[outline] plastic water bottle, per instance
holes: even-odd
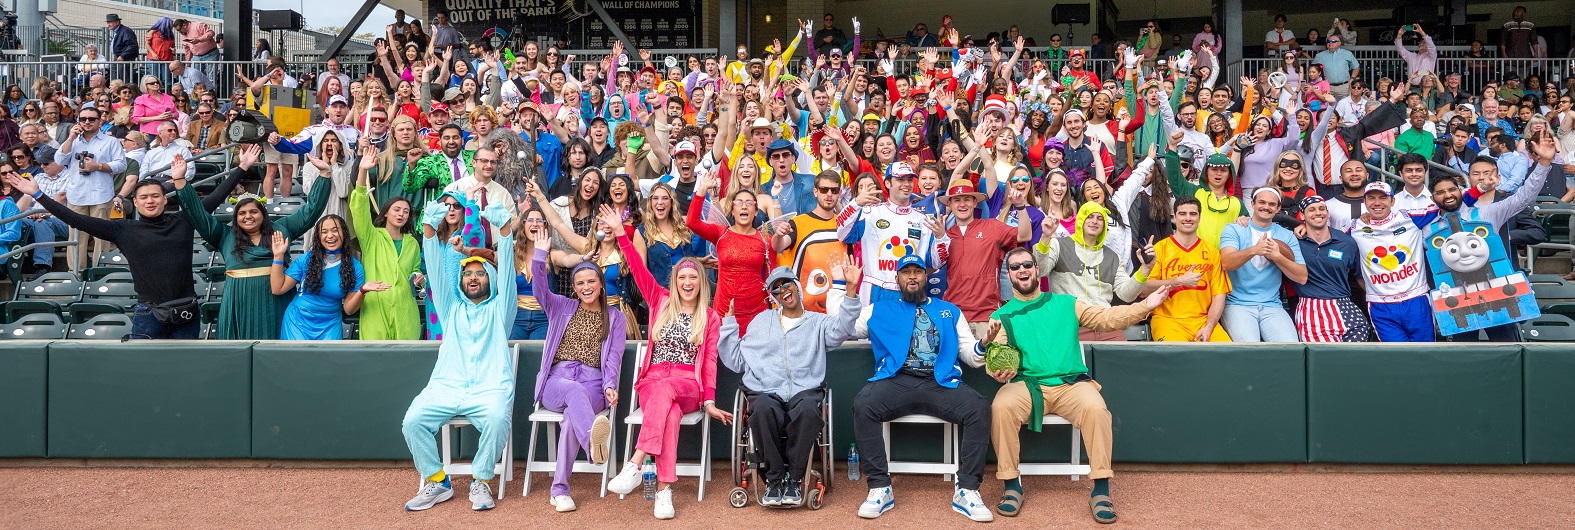
[[[858,453],[855,444],[850,444],[847,460],[848,466],[848,480],[853,481],[859,480],[859,470],[860,462]]]
[[[648,457],[642,467],[643,483],[643,492],[646,500],[654,500],[657,484],[655,467],[652,458]]]

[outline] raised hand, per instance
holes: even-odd
[[[239,167],[245,170],[249,170],[260,158],[262,151],[261,146],[254,144],[249,144],[241,147],[238,159]]]
[[[369,170],[377,166],[377,150],[369,143],[361,148],[360,158],[358,168],[364,170]]]
[[[329,171],[330,167],[328,163],[315,155],[308,153],[306,155],[308,162],[318,169],[320,171]]]
[[[503,227],[507,225],[511,219],[511,217],[505,205],[501,203],[496,203],[489,206],[482,210],[481,217],[496,227]]]
[[[171,162],[170,171],[171,182],[177,189],[184,186],[188,169],[188,164],[183,155],[176,154]]]
[[[287,255],[289,243],[285,238],[282,232],[277,230],[272,233],[271,248],[275,260],[282,260]]]
[[[599,207],[598,219],[602,225],[606,226],[609,233],[615,237],[621,237],[626,233],[621,214],[608,205],[604,204]]]

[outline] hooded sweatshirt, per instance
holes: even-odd
[[[1040,271],[1049,273],[1051,292],[1073,295],[1086,303],[1109,308],[1113,295],[1127,302],[1134,300],[1143,284],[1135,280],[1114,251],[1104,245],[1109,225],[1090,243],[1085,242],[1084,222],[1093,214],[1100,214],[1102,218],[1108,218],[1109,211],[1099,204],[1090,202],[1083,205],[1077,213],[1075,233],[1071,236],[1045,241],[1034,246],[1034,255]]]
[[[723,318],[718,353],[721,361],[728,369],[742,374],[742,385],[751,391],[772,394],[786,401],[802,391],[820,387],[824,383],[827,364],[826,353],[852,337],[860,306],[858,298],[843,295],[834,300],[842,306],[836,316],[805,310],[790,329],[785,329],[780,310],[773,308],[757,314],[741,338],[738,332],[739,324],[734,316]],[[786,267],[778,267],[768,279],[767,286],[783,280],[792,280],[802,301],[802,290],[794,273]]]

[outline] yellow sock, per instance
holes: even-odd
[[[430,477],[428,477],[428,481],[435,482],[443,482],[447,477],[444,471],[441,470],[436,473]]]

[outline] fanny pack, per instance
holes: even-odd
[[[186,297],[150,306],[154,316],[159,322],[170,325],[182,325],[197,319],[199,306],[195,296]]]

